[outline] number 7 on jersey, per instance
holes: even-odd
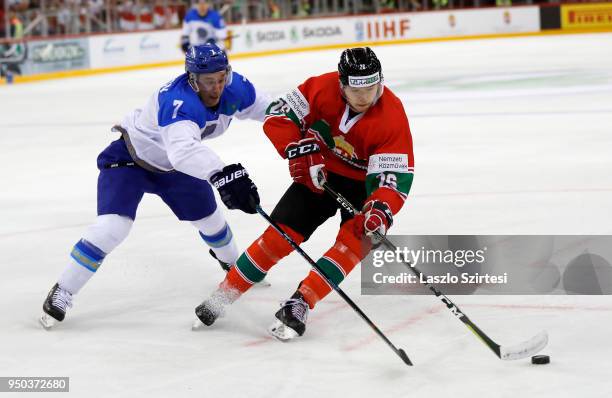
[[[174,110],[172,115],[172,119],[175,119],[177,116],[178,111],[181,106],[183,103],[183,101],[181,100],[174,100],[173,102]]]

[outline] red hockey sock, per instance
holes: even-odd
[[[239,257],[236,263],[230,270],[226,276],[225,280],[220,284],[220,288],[225,290],[232,289],[236,290],[241,293],[246,292],[255,283],[259,282],[264,279],[268,271],[281,259],[291,253],[293,249],[289,243],[275,230],[269,226],[264,233],[248,247],[246,251]],[[301,235],[285,225],[280,224],[281,228],[299,245],[304,239]]]
[[[336,284],[340,284],[344,279],[365,256],[371,248],[371,243],[367,240],[363,240],[357,237],[353,233],[352,220],[344,224],[341,228],[335,243],[317,262],[320,268],[324,271],[326,276]],[[311,270],[308,275],[301,283],[298,290],[303,296],[311,309],[315,306],[317,302],[323,299],[332,289],[326,280],[316,270]]]

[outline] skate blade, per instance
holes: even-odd
[[[267,288],[272,286],[271,285],[270,282],[269,282],[265,279],[263,279],[263,280],[255,284],[254,286]]]
[[[203,323],[196,317],[197,318],[193,321],[191,329],[192,331],[196,331],[205,328],[206,325]]]
[[[57,322],[54,318],[49,315],[45,313],[43,313],[43,315],[39,318],[39,322],[45,330],[49,330],[54,326],[55,326]]]
[[[299,335],[296,331],[284,324],[280,320],[276,320],[274,324],[268,328],[269,334],[281,341],[286,342],[295,338],[299,336]]]

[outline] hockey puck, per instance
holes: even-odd
[[[550,362],[550,357],[547,355],[534,355],[536,356],[532,356],[531,360],[532,364],[538,364],[536,365],[545,364],[549,364]]]

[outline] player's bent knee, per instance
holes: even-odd
[[[371,249],[372,245],[370,239],[364,236],[360,237],[355,235],[353,225],[356,219],[351,219],[342,225],[336,239],[336,245],[346,247],[346,250],[350,251],[352,255],[356,256],[360,260],[364,258]]]
[[[270,226],[265,231],[257,242],[262,249],[270,254],[273,254],[277,257],[281,258],[292,252],[293,248],[274,228]],[[302,235],[283,224],[278,224],[288,236],[298,244],[302,243],[304,239]]]
[[[128,235],[133,224],[133,220],[128,217],[115,214],[99,215],[95,221],[85,232],[83,236],[83,239],[92,244],[107,254],[116,248]]]
[[[189,222],[200,231],[206,235],[210,235],[218,233],[226,227],[226,220],[222,210],[218,206],[215,211],[210,215],[201,219]]]

